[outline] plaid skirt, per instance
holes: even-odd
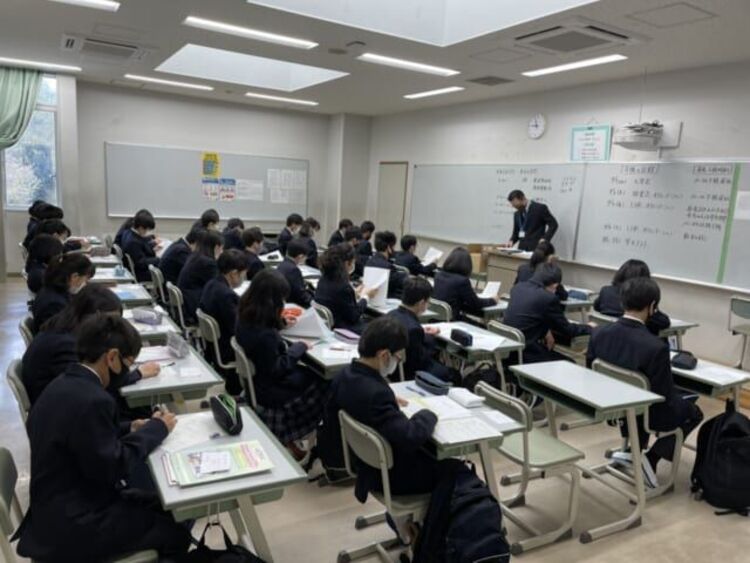
[[[329,382],[317,378],[298,396],[279,407],[265,407],[258,404],[258,415],[280,442],[285,445],[291,442],[305,437],[314,431],[322,418],[324,408],[328,398],[330,386]]]

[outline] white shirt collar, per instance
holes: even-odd
[[[622,318],[626,318],[637,322],[641,324],[645,325],[644,321],[637,317],[626,314],[624,314]]]
[[[102,384],[103,385],[104,384],[100,376],[94,369],[89,366],[86,365],[82,363],[80,365],[85,368],[92,372]]]

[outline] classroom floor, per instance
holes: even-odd
[[[717,517],[707,504],[694,501],[689,493],[689,476],[694,460],[694,452],[685,449],[675,492],[649,502],[642,526],[586,545],[576,539],[581,530],[618,518],[629,509],[625,499],[599,484],[583,480],[578,520],[574,530],[576,537],[514,558],[527,563],[601,562],[614,563],[654,563],[696,561],[746,562],[750,560],[750,520],[739,516]],[[332,563],[341,548],[355,547],[390,535],[384,524],[362,531],[355,531],[353,524],[357,515],[379,511],[378,503],[357,504],[350,487],[320,487],[313,483],[291,486],[279,502],[259,506],[259,514],[277,563]],[[25,314],[26,289],[21,279],[0,283],[0,367],[3,371],[12,359],[21,357],[24,347],[17,327],[19,319]],[[27,507],[29,461],[28,444],[13,396],[6,383],[0,386],[0,444],[11,449],[19,469],[19,491],[22,505]],[[527,507],[519,509],[519,514],[528,515],[531,522],[543,528],[550,515],[562,518],[566,503],[566,484],[559,477],[532,482],[527,493]],[[588,463],[599,463],[605,449],[619,443],[617,430],[603,424],[560,433],[560,437],[586,452]],[[719,413],[723,405],[716,400],[703,399],[699,402],[707,418]],[[497,455],[494,460],[498,476],[511,471],[514,466]],[[506,520],[511,538],[518,537],[520,530]],[[210,535],[211,543],[217,545],[218,536]],[[201,528],[200,521],[195,528],[197,534]]]

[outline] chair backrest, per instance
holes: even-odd
[[[29,346],[34,337],[33,322],[33,317],[31,313],[27,313],[19,322],[19,330],[24,341],[26,347]]]
[[[104,242],[105,246],[109,249],[111,249],[113,245],[113,240],[114,240],[111,234],[106,234],[104,237]]]
[[[155,287],[158,295],[163,304],[169,304],[167,295],[165,291],[165,280],[162,271],[156,266],[151,263],[148,267],[154,287]]]
[[[600,313],[596,311],[590,311],[588,314],[588,320],[595,323],[598,325],[608,325],[617,322],[617,317],[614,317]]]
[[[27,420],[31,405],[28,394],[21,378],[21,360],[16,359],[11,362],[7,369],[7,380],[16,400],[22,420],[25,424]]]
[[[226,369],[233,369],[236,365],[231,362],[225,362],[222,357],[219,345],[219,341],[221,337],[221,333],[219,325],[216,319],[204,312],[199,307],[196,312],[199,328],[200,338],[211,345],[214,351],[216,361],[221,368]]]
[[[354,476],[356,473],[353,466],[350,454],[350,449],[363,463],[381,471],[382,481],[386,507],[390,510],[391,502],[390,484],[388,470],[393,467],[393,454],[390,444],[378,433],[373,429],[358,422],[341,409],[339,413],[345,466],[350,475]]]
[[[0,447],[0,554],[4,555],[4,562],[13,563],[17,560],[8,538],[19,524],[23,516],[19,501],[15,491],[18,475],[17,469],[10,451],[4,447]]]
[[[452,310],[451,306],[447,303],[443,301],[431,298],[429,304],[429,310],[437,314],[439,322],[450,322],[452,319]]]
[[[750,319],[750,298],[738,296],[732,296],[730,299],[730,309],[731,313],[735,315],[744,319]]]
[[[597,372],[619,380],[623,382],[645,390],[650,390],[650,382],[645,376],[635,371],[629,370],[604,361],[599,358],[592,363],[592,369]]]
[[[397,264],[394,264],[396,271],[398,271],[407,275],[410,275],[410,272],[408,268]]]
[[[124,256],[124,264],[125,266],[131,274],[135,277],[136,273],[135,271],[134,262],[132,258],[129,254],[125,253]]]
[[[26,247],[24,246],[22,242],[19,242],[19,245],[24,263],[27,261],[28,257],[28,251]]]
[[[120,260],[121,262],[123,259],[123,252],[121,248],[118,244],[113,243],[111,247],[115,254]]]
[[[176,320],[184,332],[188,329],[184,318],[184,301],[181,289],[170,282],[166,282],[166,286],[169,304],[171,309],[174,320]]]
[[[499,335],[519,343],[525,347],[526,342],[524,333],[520,330],[516,328],[503,324],[498,321],[494,320],[487,323],[487,329],[492,332]],[[519,364],[523,364],[523,350],[518,351]]]
[[[250,401],[252,408],[257,411],[257,401],[254,386],[255,367],[252,361],[248,359],[243,349],[239,344],[234,336],[229,340],[234,351],[236,363],[236,371],[244,385]]]
[[[334,318],[332,313],[328,307],[324,306],[313,301],[312,306],[317,313],[324,321],[327,327],[332,331],[334,327]]]
[[[503,392],[484,381],[481,381],[475,386],[474,393],[485,398],[486,404],[492,408],[500,411],[522,424],[526,432],[532,431],[534,425],[534,421],[531,409],[524,401],[509,394]]]

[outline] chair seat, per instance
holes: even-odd
[[[430,498],[429,494],[421,495],[391,495],[393,511],[392,516],[396,516],[414,513],[418,513],[425,510],[429,504]],[[385,498],[383,494],[378,492],[370,492],[379,502],[385,506]]]
[[[735,335],[741,335],[750,336],[750,325],[738,325],[733,327],[732,328],[732,334]]]
[[[533,468],[543,469],[559,465],[574,463],[584,458],[585,454],[579,450],[549,435],[547,431],[534,428],[528,433],[529,447],[529,465]],[[505,436],[502,445],[498,448],[501,453],[518,463],[523,463],[523,433],[515,433]]]

